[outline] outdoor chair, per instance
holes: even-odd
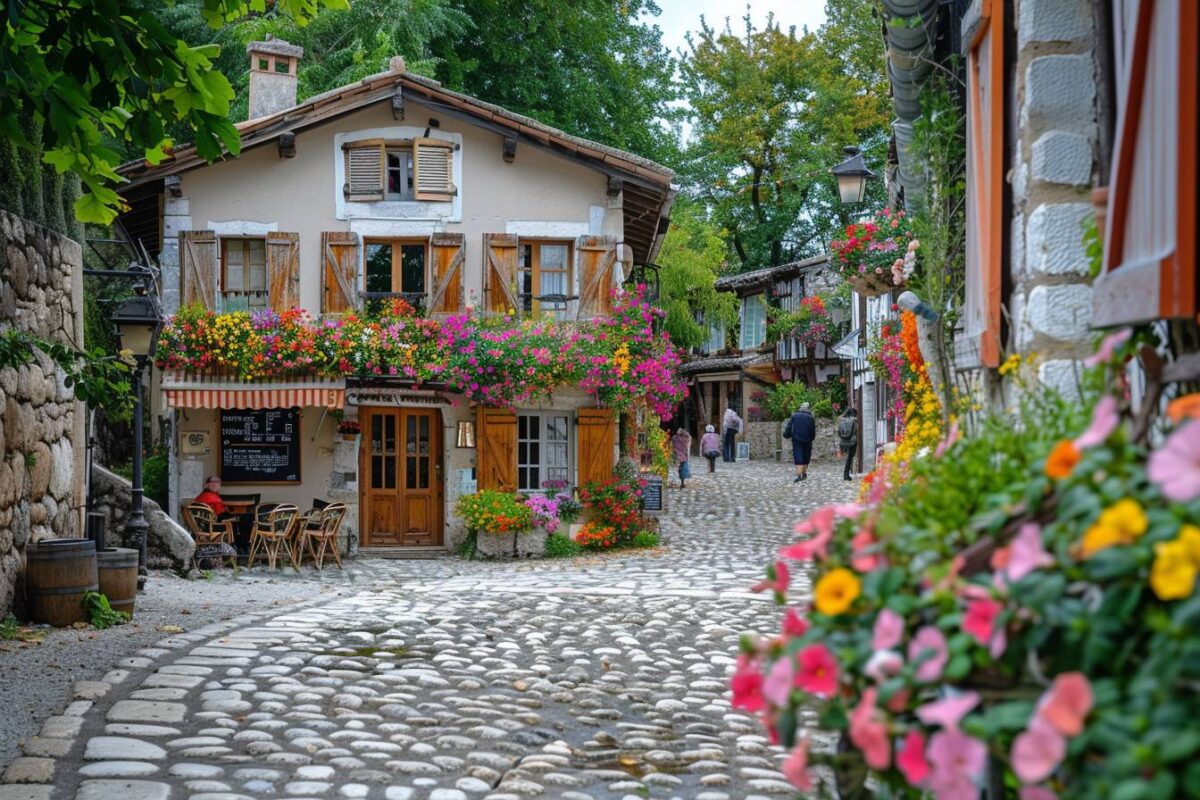
[[[230,560],[232,566],[236,566],[237,551],[234,547],[234,529],[232,520],[219,520],[211,507],[202,503],[191,503],[185,506],[183,516],[188,529],[194,540],[193,566],[200,570],[200,559],[216,559],[219,564],[226,559]]]
[[[267,512],[257,514],[251,535],[248,565],[253,565],[260,552],[267,558],[269,568],[274,569],[282,550],[295,566],[291,539],[294,527],[299,519],[299,509],[293,504],[276,504]]]
[[[331,552],[338,568],[342,569],[338,541],[341,524],[347,512],[347,507],[344,503],[337,502],[328,504],[309,518],[311,522],[300,529],[296,546],[297,560],[302,559],[305,548],[313,560],[315,567],[320,571],[323,567],[323,561],[327,552]]]

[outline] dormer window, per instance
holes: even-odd
[[[364,140],[345,144],[345,180],[343,191],[348,200],[357,202],[388,201],[451,201],[457,193],[453,180],[454,145],[447,141],[419,137],[411,140],[387,141],[379,139]]]

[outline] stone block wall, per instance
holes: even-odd
[[[152,569],[172,569],[184,575],[190,567],[195,545],[190,533],[166,514],[156,502],[148,498],[143,498],[143,512],[149,526],[147,541],[147,566]],[[125,526],[132,503],[132,487],[129,481],[93,463],[91,472],[93,509],[105,516],[105,544],[109,547],[137,548],[138,543],[125,535]]]
[[[1017,50],[1012,82],[1012,142],[1009,159],[1012,188],[1011,269],[1013,288],[1009,309],[1013,321],[1009,351],[1038,354],[1040,380],[1072,397],[1077,391],[1077,360],[1090,352],[1093,335],[1090,329],[1092,295],[1081,225],[1094,213],[1089,196],[1097,170],[1099,126],[1093,9],[1088,0],[1020,0],[1015,7]]]
[[[64,383],[60,372],[44,354],[34,350],[34,361],[20,368],[0,368],[0,618],[11,610],[22,611],[25,550],[30,542],[80,535],[83,493],[84,409]],[[0,329],[26,331],[43,339],[78,346],[82,345],[82,249],[78,243],[0,208]]]

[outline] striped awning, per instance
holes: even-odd
[[[343,380],[298,379],[287,382],[260,383],[168,372],[163,378],[161,385],[167,407],[183,409],[260,409],[300,407],[342,408],[345,396],[345,385]]]

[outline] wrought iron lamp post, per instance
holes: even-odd
[[[867,179],[875,177],[875,173],[868,169],[858,147],[848,146],[843,149],[847,158],[831,169],[831,173],[836,177],[841,201],[844,204],[852,204],[861,203],[865,197]]]
[[[126,538],[135,542],[138,550],[138,590],[143,591],[147,576],[147,542],[149,527],[144,515],[142,473],[143,451],[143,413],[142,384],[143,372],[153,356],[161,324],[161,318],[155,297],[143,294],[124,301],[118,306],[113,316],[122,349],[131,351],[135,362],[132,378],[134,393],[134,428],[131,505],[126,524]]]

